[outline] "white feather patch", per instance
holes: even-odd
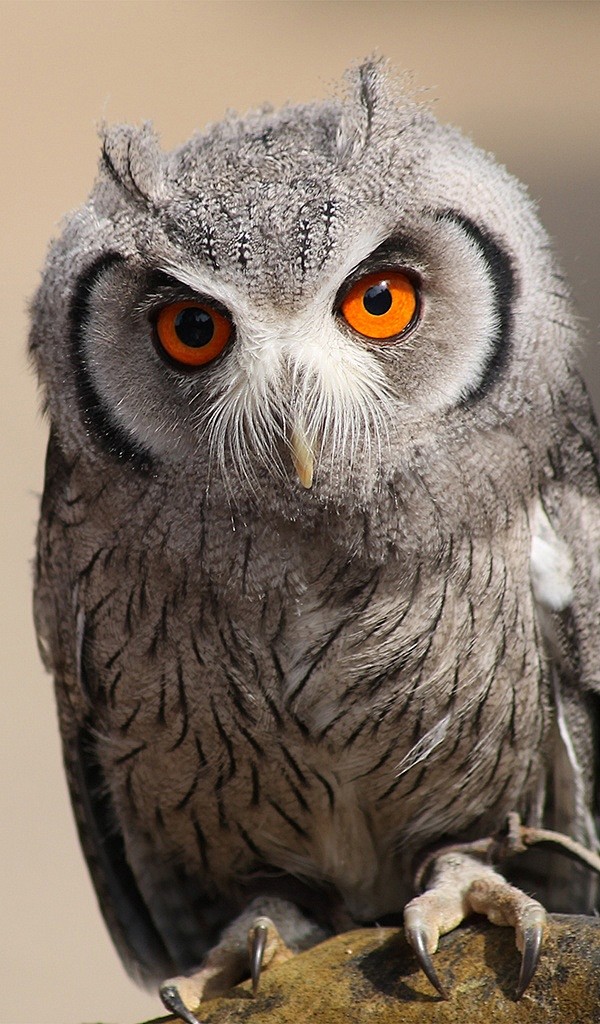
[[[554,693],[556,708],[556,718],[559,734],[564,750],[564,754],[569,770],[563,770],[562,777],[558,775],[559,788],[555,797],[558,812],[562,813],[564,824],[560,827],[568,827],[570,834],[574,834],[578,840],[593,849],[598,848],[598,839],[592,816],[587,806],[585,795],[584,773],[579,763],[566,719],[559,687],[555,682]]]
[[[534,510],[532,536],[530,570],[534,596],[538,603],[548,610],[558,612],[567,607],[573,599],[572,573],[573,569],[572,560],[568,547],[555,532],[542,505],[538,502]]]
[[[427,732],[408,752],[395,768],[394,771],[396,778],[399,778],[412,768],[428,758],[436,747],[445,739],[450,721],[450,715],[446,715]]]

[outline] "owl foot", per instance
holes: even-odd
[[[433,863],[428,890],[407,903],[404,912],[404,926],[407,939],[413,949],[426,976],[442,997],[448,999],[448,992],[439,979],[430,956],[437,950],[439,937],[455,928],[471,913],[483,914],[494,924],[514,927],[516,935],[516,945],[522,955],[516,998],[521,997],[534,975],[538,962],[542,944],[546,913],[541,904],[507,882],[492,866],[469,854],[453,851],[440,854]]]
[[[289,959],[300,949],[312,945],[326,936],[321,929],[306,918],[294,904],[276,898],[254,900],[223,933],[219,942],[208,954],[201,968],[191,975],[173,977],[163,983],[159,990],[164,1006],[186,1024],[200,1024],[196,1015],[203,1000],[220,995],[250,976],[254,995],[258,990],[262,971],[273,968]],[[269,915],[264,914],[265,909],[278,918],[285,936],[285,940]]]

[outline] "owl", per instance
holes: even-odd
[[[547,908],[592,913],[598,898],[594,873],[551,854],[518,856],[509,882],[497,862],[525,838],[553,829],[592,853],[597,849],[597,703],[600,690],[600,546],[598,432],[577,365],[579,339],[566,284],[524,189],[491,157],[436,119],[377,59],[351,69],[339,94],[324,102],[232,115],[165,155],[149,125],[105,130],[97,181],[86,204],[70,216],[50,252],[32,308],[31,352],[42,386],[50,430],[35,576],[35,616],[43,660],[54,677],[65,764],[80,839],[108,928],[128,971],[144,984],[158,984],[166,1006],[191,1023],[203,999],[272,966],[348,926],[404,918],[406,934],[431,982],[447,996],[433,964],[438,938],[473,911],[514,927],[522,958],[519,993],[535,974]]]

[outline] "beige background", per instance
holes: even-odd
[[[137,121],[152,117],[168,147],[231,107],[241,109],[264,101],[306,100],[323,95],[349,62],[376,49],[389,55],[400,68],[413,69],[417,85],[430,86],[440,118],[459,124],[528,183],[566,263],[591,339],[598,336],[600,118],[600,7],[595,3],[224,2],[0,3],[1,146],[3,374],[1,408],[3,623],[0,819],[0,1021],[64,1024],[93,1020],[131,1022],[160,1013],[158,1002],[129,983],[107,938],[77,844],[62,774],[50,681],[40,669],[30,619],[30,569],[46,433],[25,359],[26,299],[33,292],[48,240],[64,211],[83,200],[93,178],[97,154],[95,126],[100,119]],[[591,358],[590,377],[600,380],[598,353]]]

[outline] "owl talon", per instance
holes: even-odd
[[[249,936],[250,954],[250,966],[253,994],[256,995],[259,987],[261,970],[267,941],[268,933],[267,925],[263,923],[258,923],[251,931]]]
[[[256,995],[259,987],[261,974],[263,970],[269,969],[291,958],[295,954],[285,942],[271,919],[266,916],[260,916],[255,919],[248,933],[248,948],[253,994]]]
[[[543,927],[540,923],[525,929],[523,933],[523,946],[521,964],[515,999],[519,1000],[524,993],[534,976],[539,962],[542,947],[543,935]]]
[[[430,982],[444,1000],[449,1000],[449,994],[446,988],[442,985],[433,965],[430,952],[427,947],[427,934],[424,928],[417,927],[410,927],[405,929],[406,937],[413,950],[421,968]]]
[[[203,1024],[184,1003],[178,990],[176,985],[172,983],[168,983],[160,987],[159,994],[164,1006],[168,1010],[186,1024]]]

